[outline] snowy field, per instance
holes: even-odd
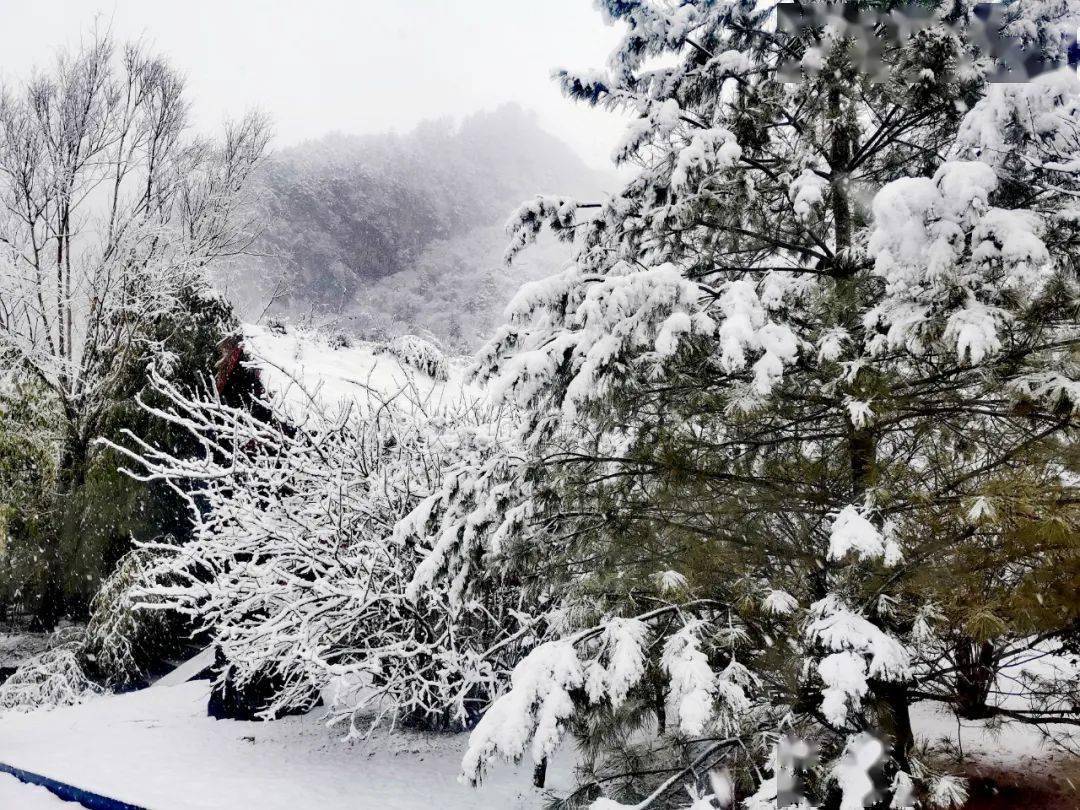
[[[42,787],[24,784],[14,777],[4,773],[0,773],[0,809],[5,810],[62,810],[67,807],[71,810],[76,806],[71,803],[63,801]]]
[[[531,787],[531,763],[495,765],[483,786],[475,790],[456,780],[468,735],[423,733],[400,730],[377,732],[370,740],[349,742],[324,723],[324,709],[272,722],[217,721],[206,715],[209,681],[188,681],[213,661],[208,649],[143,691],[94,697],[80,705],[26,713],[0,713],[0,762],[151,810],[223,810],[232,808],[350,810],[539,810],[550,795],[565,795],[573,786],[573,750],[566,750],[549,767],[547,792]],[[1010,723],[990,732],[983,721],[960,721],[942,705],[925,701],[912,708],[916,735],[942,758],[953,759],[967,775],[1013,773],[1040,783],[1061,783],[1078,763],[1065,749],[1080,750],[1080,731],[1058,725],[1053,742],[1034,727]],[[78,806],[0,772],[0,810],[40,810]],[[0,649],[24,652],[44,645],[37,636],[0,634]],[[1051,658],[1023,668],[1065,666],[1075,670],[1074,660]]]
[[[349,810],[414,810],[437,807],[441,810],[530,810],[543,806],[543,793],[532,788],[530,765],[498,767],[478,790],[455,781],[466,741],[465,735],[432,735],[398,731],[379,735],[367,742],[348,743],[321,721],[321,711],[268,723],[215,720],[205,715],[209,683],[198,681],[97,698],[81,705],[31,713],[0,715],[0,762],[153,810],[202,810],[231,808]],[[0,809],[5,810],[72,806],[0,773]],[[570,769],[555,766],[549,772],[549,786],[558,792],[569,788]]]
[[[319,708],[308,715],[268,723],[213,720],[205,715],[208,681],[175,684],[172,678],[140,692],[95,698],[79,706],[22,714],[0,715],[0,761],[98,793],[155,810],[222,810],[229,808],[352,810],[536,810],[544,805],[545,793],[531,788],[531,766],[496,766],[483,786],[475,790],[456,781],[466,736],[397,732],[379,734],[366,742],[348,743],[323,724]],[[919,737],[946,750],[964,749],[967,766],[1048,774],[1058,771],[1068,756],[1048,745],[1038,732],[1028,727],[1008,727],[998,734],[988,733],[980,721],[957,722],[953,715],[925,702],[915,707],[914,719]],[[42,790],[0,774],[0,807],[4,810],[73,807]],[[568,756],[549,769],[549,788],[555,793],[567,792],[572,782]]]
[[[381,349],[382,345],[361,341],[345,346],[333,346],[324,335],[292,329],[284,333],[249,324],[244,324],[244,345],[251,358],[250,363],[259,369],[261,381],[272,398],[281,403],[284,411],[299,420],[315,406],[326,409],[331,413],[345,406],[364,407],[371,392],[377,401],[393,401],[399,406],[413,406],[429,412],[441,405],[455,404],[463,399],[472,402],[483,395],[479,389],[465,382],[461,360],[441,358],[446,364],[446,379],[436,379],[407,364],[405,352],[398,357]]]

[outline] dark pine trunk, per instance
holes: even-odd
[[[901,683],[875,683],[873,687],[878,719],[883,735],[891,745],[893,759],[900,771],[910,772],[910,759],[914,744],[914,738],[909,709],[909,702],[906,685]]]
[[[666,706],[667,692],[662,681],[657,679],[654,685],[654,709],[656,717],[657,729],[657,736],[662,736],[666,730]]]
[[[909,709],[909,699],[906,685],[902,683],[873,681],[870,686],[880,731],[891,746],[895,767],[906,772],[910,772],[910,756],[915,743]],[[853,429],[849,440],[850,466],[853,484],[853,503],[859,503],[873,482],[876,474],[876,439],[870,431]]]
[[[548,760],[545,756],[535,767],[533,777],[533,785],[538,788],[544,788],[546,780],[546,776]]]
[[[58,464],[55,512],[55,522],[47,537],[43,560],[41,595],[34,623],[40,630],[51,631],[66,613],[64,549],[69,540],[77,540],[79,533],[79,511],[77,501],[78,494],[85,481],[88,458],[88,443],[76,435],[69,435],[65,441]]]
[[[989,642],[978,642],[970,638],[963,638],[957,642],[954,653],[956,669],[955,686],[956,712],[965,719],[984,719],[990,715],[987,702],[995,675],[994,658],[994,646]]]

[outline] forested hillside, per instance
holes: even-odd
[[[597,196],[614,181],[603,173],[589,169],[566,144],[540,128],[534,117],[515,105],[506,105],[493,111],[474,114],[459,124],[446,120],[426,122],[409,133],[359,136],[337,134],[282,150],[269,159],[256,182],[259,230],[253,253],[234,265],[221,281],[247,316],[256,317],[270,304],[269,311],[370,336],[425,330],[452,346],[475,347],[479,336],[487,333],[516,287],[530,275],[519,267],[511,279],[500,265],[505,244],[500,226],[521,200],[539,193],[569,190],[582,197]],[[565,249],[551,250],[537,276],[570,255]]]

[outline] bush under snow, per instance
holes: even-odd
[[[393,339],[386,344],[383,351],[390,354],[405,366],[415,369],[438,381],[446,381],[449,377],[449,365],[443,352],[433,344],[428,341],[414,335],[404,335]]]
[[[75,633],[70,639],[67,634],[58,634],[58,643],[53,647],[25,661],[0,687],[0,710],[29,711],[78,704],[88,697],[101,693],[102,689],[88,678],[83,666],[82,641],[81,634]]]

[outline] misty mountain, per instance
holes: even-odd
[[[259,233],[252,252],[226,280],[230,295],[248,316],[257,316],[272,298],[270,312],[322,323],[332,321],[347,331],[426,331],[444,342],[474,344],[519,284],[528,277],[554,272],[567,255],[566,246],[541,246],[542,265],[514,273],[499,266],[504,243],[500,226],[522,200],[539,193],[565,193],[593,199],[614,182],[609,175],[588,168],[566,144],[539,127],[534,117],[514,104],[467,117],[458,125],[446,120],[425,122],[409,133],[358,136],[334,134],[277,152],[264,166],[257,183]]]

